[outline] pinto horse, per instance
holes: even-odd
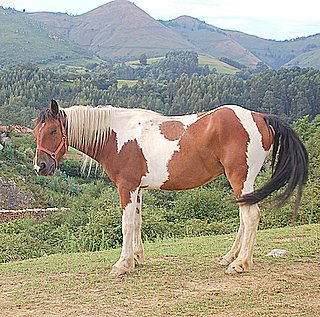
[[[224,172],[232,187],[240,209],[240,225],[235,241],[230,250],[222,259],[220,264],[227,267],[227,273],[242,272],[251,269],[253,262],[253,251],[260,215],[257,203],[278,189],[286,187],[279,197],[282,202],[286,201],[297,187],[299,200],[302,188],[307,179],[308,169],[308,156],[305,148],[297,135],[291,127],[274,116],[254,112],[235,105],[225,105],[210,111],[197,114],[167,117],[148,110],[116,108],[110,106],[102,107],[75,106],[60,110],[56,101],[52,100],[49,108],[40,112],[34,130],[37,147],[34,162],[34,167],[38,175],[53,175],[61,158],[66,152],[69,144],[99,162],[118,189],[122,210],[122,222],[123,244],[120,259],[113,265],[111,274],[119,275],[132,271],[136,265],[144,262],[144,250],[141,238],[141,217],[142,189],[183,190],[194,188],[205,184]],[[267,156],[272,150],[273,169],[272,178],[259,190],[254,191],[254,182]]]

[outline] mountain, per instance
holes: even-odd
[[[46,64],[54,60],[65,61],[79,60],[81,58],[91,59],[93,54],[86,51],[76,44],[66,40],[48,28],[43,24],[29,18],[28,15],[22,13],[14,10],[6,10],[0,7],[0,65],[7,65],[19,63],[34,62]]]
[[[192,17],[186,16],[181,17],[168,21],[160,21],[166,26],[176,32],[199,48],[205,53],[215,57],[227,57],[247,66],[253,66],[260,62],[262,62],[273,68],[278,68],[286,64],[299,66],[303,67],[307,65],[320,68],[320,59],[314,58],[316,50],[320,49],[320,34],[287,41],[281,41],[269,40],[237,31],[225,30],[211,25]],[[298,56],[305,54],[302,62]],[[309,56],[314,60],[308,62]],[[293,63],[289,62],[294,59]]]
[[[245,48],[251,52],[266,64],[273,68],[278,68],[288,63],[292,60],[297,58],[300,55],[320,49],[320,34],[284,41],[267,40],[251,35],[236,31],[225,31],[225,33]],[[313,65],[320,68],[320,59],[318,62]],[[297,62],[296,66],[305,67]]]
[[[237,31],[222,29],[195,18],[187,16],[182,16],[169,21],[157,21],[130,1],[124,0],[114,0],[86,13],[76,16],[60,13],[44,12],[26,13],[0,7],[0,65],[27,62],[35,62],[44,64],[63,63],[84,64],[93,59],[109,59],[136,60],[142,53],[150,57],[159,57],[171,50],[191,50],[210,57],[229,59],[231,64],[241,64],[252,67],[261,62],[275,69],[294,66],[320,68],[320,34],[284,41],[269,40]]]
[[[316,49],[308,52],[306,52],[289,61],[285,66],[290,67],[296,66],[303,67],[307,67],[320,68],[319,66],[320,58],[320,49]]]
[[[104,59],[120,56],[128,56],[137,57],[144,53],[153,56],[162,55],[171,50],[196,50],[195,46],[184,39],[176,33],[154,19],[130,1],[122,0],[115,0],[84,14],[77,16],[67,16],[49,13],[36,13],[29,15],[33,18],[44,23],[52,28],[57,32]]]
[[[166,26],[174,31],[190,42],[194,44],[195,47],[200,48],[203,52],[216,58],[227,57],[247,66],[255,66],[260,60],[248,50],[231,37],[223,30],[192,17],[186,16],[181,16],[181,17],[168,21],[160,21]]]

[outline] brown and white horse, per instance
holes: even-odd
[[[256,113],[235,105],[225,105],[211,111],[191,115],[168,117],[148,110],[116,108],[110,106],[100,107],[75,106],[60,110],[56,101],[52,100],[49,109],[44,110],[39,114],[34,131],[37,147],[34,163],[34,168],[39,175],[53,175],[69,144],[99,162],[118,189],[123,212],[122,217],[123,246],[120,258],[113,266],[111,273],[118,275],[132,271],[135,265],[144,262],[144,250],[141,238],[141,217],[142,189],[184,190],[201,186],[224,172],[232,187],[240,209],[240,227],[234,243],[230,250],[222,259],[220,264],[227,267],[227,272],[242,272],[252,268],[252,256],[260,215],[257,203],[285,185],[285,191],[278,197],[285,202],[298,186],[298,199],[301,195],[301,189],[307,179],[308,165],[308,156],[304,146],[292,128],[274,116]],[[254,192],[254,182],[268,154],[273,149],[272,155],[275,165],[271,179],[260,189]]]

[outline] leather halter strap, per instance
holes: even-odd
[[[60,143],[57,149],[53,152],[43,147],[37,143],[37,147],[36,152],[40,151],[44,152],[50,156],[55,162],[56,169],[58,165],[57,156],[60,151],[64,146],[67,152],[68,148],[68,142],[66,130],[60,118],[61,131],[62,133],[62,138]]]

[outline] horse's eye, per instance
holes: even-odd
[[[58,130],[54,130],[50,132],[51,135],[55,135],[57,131]]]

